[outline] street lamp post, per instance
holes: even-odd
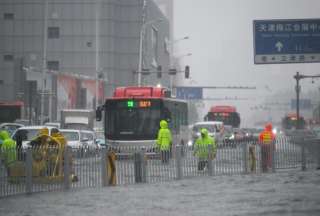
[[[48,0],[45,0],[44,5],[44,16],[43,35],[43,55],[42,64],[41,83],[41,93],[40,98],[41,96],[40,115],[40,124],[42,124],[44,120],[44,97],[46,85],[46,81],[47,65],[47,32],[48,20],[47,16],[48,12]]]
[[[161,22],[164,20],[162,19],[158,19],[156,20],[152,20],[148,22],[145,23],[141,26],[139,40],[140,38],[139,45],[139,55],[138,72],[137,70],[138,76],[138,86],[141,86],[141,82],[142,62],[143,61],[142,57],[143,53],[142,54],[143,46],[143,42],[145,30],[147,25],[149,25],[157,22]]]
[[[320,78],[320,75],[300,75],[298,71],[294,77],[295,80],[296,78],[296,88],[295,86],[296,94],[296,108],[297,122],[297,126],[296,126],[298,130],[300,127],[300,110],[299,103],[301,87],[299,84],[300,79],[309,78]]]
[[[97,108],[99,104],[98,97],[99,99],[99,74],[101,73],[100,66],[100,26],[100,10],[101,4],[100,0],[96,0],[96,6],[95,11],[96,9],[95,26],[95,40],[96,44],[95,51],[95,69],[96,74],[95,93],[95,108]]]

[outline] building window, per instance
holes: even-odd
[[[58,71],[59,69],[59,61],[48,61],[47,64],[47,69],[50,70]]]
[[[11,61],[9,62],[13,61],[14,57],[14,56],[10,54],[7,54],[3,56],[4,61]]]
[[[153,52],[153,56],[156,62],[158,61],[158,30],[154,27],[152,27],[151,38],[151,43]]]
[[[3,15],[4,19],[5,20],[13,20],[14,18],[14,13],[4,13],[4,17]]]
[[[92,47],[92,42],[88,42],[86,43],[87,47]]]
[[[59,27],[48,27],[48,38],[51,39],[55,39],[60,37],[60,31]]]

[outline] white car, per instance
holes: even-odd
[[[64,137],[65,137],[67,141],[67,145],[73,148],[78,148],[82,147],[80,131],[79,130],[67,129],[61,129],[60,131]]]
[[[189,141],[188,144],[189,146],[193,146],[193,144],[198,137],[200,137],[200,131],[202,128],[206,128],[208,130],[208,134],[216,139],[216,141],[220,139],[222,135],[224,126],[223,122],[219,121],[206,121],[202,122],[199,122],[195,123],[192,127],[192,141]]]
[[[94,131],[85,130],[67,129],[60,129],[60,131],[65,137],[67,141],[67,145],[73,148],[80,148],[82,147],[95,148],[97,147],[96,142],[96,137]]]
[[[49,136],[50,135],[52,134],[52,130],[56,130],[60,131],[57,128],[48,126],[24,126],[19,128],[11,135],[12,139],[16,141],[18,146],[22,145],[22,148],[27,148],[30,141],[37,137],[41,129],[46,128],[48,128],[49,132]]]

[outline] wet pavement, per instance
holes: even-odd
[[[320,170],[302,172],[294,170],[279,173],[274,173],[251,175],[217,176],[213,177],[200,176],[178,181],[172,181],[160,183],[127,185],[113,187],[72,190],[68,192],[48,192],[29,195],[13,196],[0,199],[0,215],[11,216],[15,215],[19,216],[62,215],[131,215],[135,216],[148,215],[158,216],[171,215],[195,215],[200,216],[217,215],[221,216],[228,215],[234,216],[239,215],[288,215],[292,216],[309,215],[320,216]]]

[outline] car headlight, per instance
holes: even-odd
[[[277,129],[275,128],[273,128],[272,132],[274,133],[272,134],[277,134]]]

